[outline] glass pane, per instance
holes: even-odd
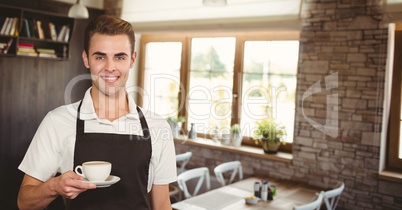
[[[256,127],[256,122],[260,120],[272,117],[278,123],[284,125],[288,136],[293,134],[295,109],[296,79],[297,69],[299,44],[298,41],[247,41],[245,43],[243,79],[241,125],[243,129],[243,135],[248,136],[252,136],[252,132]],[[291,141],[292,138],[287,138],[286,141]]]
[[[299,41],[245,41],[244,64],[244,72],[254,73],[277,74],[286,74],[295,75],[297,71]]]
[[[180,69],[182,45],[180,42],[154,42],[146,44],[144,87],[143,106],[144,107],[156,113],[165,117],[172,116],[177,116],[178,112],[178,96],[180,85]]]
[[[191,48],[191,58],[190,73],[189,106],[188,110],[189,118],[189,123],[195,123],[195,128],[198,133],[203,133],[208,134],[212,128],[217,127],[222,129],[230,127],[232,99],[233,79],[234,54],[235,50],[235,38],[231,37],[223,38],[193,38]]]

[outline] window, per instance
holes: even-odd
[[[221,128],[230,128],[232,109],[231,111],[232,100],[234,56],[236,40],[232,37],[221,37],[219,38],[192,38],[191,43],[191,51],[189,75],[188,104],[188,122],[195,123],[195,130],[199,133],[209,134],[212,129],[216,127]]]
[[[145,57],[147,57],[144,68],[144,77],[149,79],[144,80],[144,86],[145,94],[143,98],[143,106],[163,116],[177,116],[178,106],[178,96],[180,85],[180,80],[179,82],[180,74],[181,50],[182,47],[180,42],[154,42],[146,44]]]
[[[402,128],[402,105],[401,101],[402,95],[402,82],[401,76],[402,60],[398,59],[402,56],[402,31],[400,25],[395,32],[394,57],[392,80],[392,85],[390,111],[389,126],[389,135],[387,147],[387,169],[393,170],[402,171],[402,138],[401,134]]]
[[[298,41],[293,40],[291,41],[245,41],[245,47],[243,61],[242,98],[241,127],[245,129],[243,135],[252,136],[252,131],[257,121],[271,117],[277,122],[285,126],[287,134],[293,134],[295,110],[296,78],[299,43]],[[291,138],[287,138],[288,143]]]
[[[165,117],[174,116],[186,116],[187,129],[190,123],[194,123],[198,136],[208,137],[212,129],[217,127],[221,133],[229,132],[230,126],[237,123],[241,125],[244,138],[243,143],[255,144],[250,141],[257,121],[271,116],[278,122],[286,126],[287,132],[287,141],[291,143],[293,138],[297,68],[299,49],[298,32],[252,32],[247,33],[188,34],[148,35],[142,35],[140,50],[140,57],[139,86],[144,89],[144,93],[137,96],[140,104]]]

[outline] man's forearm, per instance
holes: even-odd
[[[23,210],[28,209],[43,209],[47,207],[58,195],[54,190],[53,192],[51,185],[52,179],[51,179],[46,182],[42,183],[38,185],[31,185],[27,184],[27,185],[21,187],[18,197],[18,201],[17,199],[19,209]]]
[[[28,175],[25,175],[21,185],[20,191],[18,197],[18,205],[20,209],[42,209],[49,205],[59,195],[64,197],[68,199],[72,199],[76,198],[79,194],[89,189],[96,189],[96,184],[82,182],[83,177],[71,171],[67,171],[61,175],[50,179],[45,182],[43,182],[35,178]]]

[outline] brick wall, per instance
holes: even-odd
[[[303,181],[310,184],[327,188],[333,186],[336,180],[344,181],[346,186],[338,208],[355,210],[372,209],[391,210],[402,209],[402,184],[378,180],[380,140],[384,85],[384,80],[387,43],[387,25],[381,23],[382,19],[382,1],[374,0],[306,0],[303,5],[298,76],[297,105],[293,152],[294,159],[290,164],[276,161],[270,161],[242,155],[182,144],[176,144],[177,153],[193,151],[194,156],[188,167],[208,166],[211,170],[220,163],[232,160],[242,160],[245,175],[259,174],[273,177]]]

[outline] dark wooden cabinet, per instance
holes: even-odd
[[[75,21],[71,18],[62,15],[27,9],[23,9],[15,7],[0,5],[0,56],[14,56],[37,57],[49,59],[67,60],[69,57],[70,40],[72,36]]]

